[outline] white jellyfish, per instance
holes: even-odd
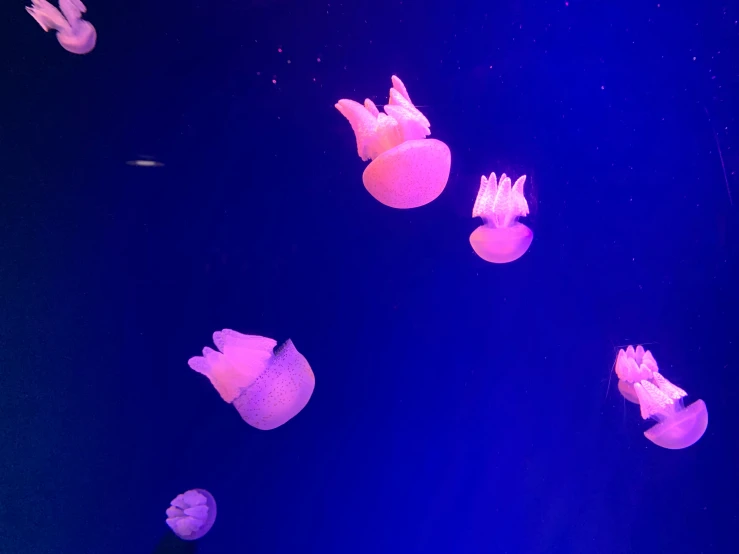
[[[92,24],[82,19],[82,14],[86,12],[86,8],[81,0],[58,0],[61,12],[46,0],[32,0],[32,7],[26,7],[26,11],[34,18],[45,31],[56,30],[59,43],[69,52],[77,54],[87,54],[94,48],[96,41],[96,30]]]
[[[699,440],[706,431],[708,420],[707,408],[703,400],[697,400],[687,407],[683,406],[683,398],[688,395],[684,390],[674,385],[661,374],[656,361],[650,351],[639,345],[635,348],[631,345],[625,350],[619,349],[615,365],[615,370],[619,378],[618,389],[627,400],[639,404],[641,413],[643,419],[654,418],[658,423],[643,433],[645,437],[657,445],[669,449],[681,449],[690,446]]]
[[[241,334],[228,328],[213,334],[213,340],[219,352],[207,347],[203,349],[203,355],[191,358],[188,362],[190,368],[208,377],[225,402],[233,404],[243,419],[250,425],[261,430],[271,430],[284,424],[300,412],[308,403],[315,387],[315,377],[309,364],[289,340],[275,350],[276,341],[265,337]]]
[[[495,172],[491,174],[488,180],[483,174],[479,191],[473,209],[473,217],[481,217],[485,224],[480,226],[470,235],[470,243],[476,253],[484,260],[493,263],[508,263],[521,257],[528,249],[533,239],[533,232],[525,225],[519,222],[518,218],[528,215],[529,209],[523,191],[526,175],[519,177],[513,186],[509,177],[503,172],[498,183]]]
[[[170,506],[166,511],[167,518],[166,523],[177,536],[185,540],[197,540],[206,534],[213,526],[216,516],[216,504],[212,495],[204,489],[193,489],[179,495],[172,500]]]
[[[430,132],[430,122],[413,104],[405,86],[398,77],[392,76],[393,87],[390,91],[389,100],[382,114],[371,99],[366,99],[363,105],[348,99],[341,99],[335,106],[350,123],[356,137],[358,153],[362,160],[373,160],[363,172],[363,183],[370,194],[382,203],[393,208],[406,209],[425,205],[439,196],[447,184],[451,166],[451,152],[446,144],[435,139],[426,139]]]

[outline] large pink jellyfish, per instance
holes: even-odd
[[[640,345],[635,349],[630,345],[626,350],[620,349],[617,356],[615,369],[619,378],[618,389],[626,399],[640,405],[641,414],[644,419],[653,418],[659,422],[643,434],[656,445],[669,449],[680,449],[688,447],[699,440],[707,429],[708,417],[706,404],[699,399],[684,409],[682,397],[688,396],[686,392],[671,383],[659,373],[659,369],[652,354]]]
[[[363,105],[352,100],[341,99],[335,106],[349,121],[356,136],[358,152],[362,160],[373,160],[363,173],[363,184],[373,197],[387,206],[403,209],[418,207],[427,204],[439,196],[447,184],[451,165],[451,154],[447,145],[438,140],[425,138],[430,132],[430,124],[427,118],[414,106],[404,85],[398,77],[392,76],[393,87],[390,91],[389,104],[384,107],[385,113],[380,113],[375,104],[368,98]]]
[[[271,430],[284,424],[296,415],[307,405],[315,386],[315,377],[308,362],[295,348],[289,339],[275,351],[276,341],[265,337],[241,334],[228,328],[213,334],[213,340],[220,353],[207,347],[203,349],[203,357],[192,357],[188,362],[191,368],[208,377],[225,402],[233,403],[240,415],[249,425],[262,430]]]
[[[495,173],[491,173],[490,178],[482,176],[480,188],[473,209],[472,217],[482,217],[485,223],[474,230],[470,237],[470,242],[475,252],[484,260],[494,263],[506,263],[516,260],[528,250],[533,238],[533,233],[528,227],[517,221],[517,217],[528,216],[529,210],[523,191],[526,175],[519,177],[512,188],[510,179],[503,173],[498,184]]]
[[[53,6],[46,0],[32,0],[33,7],[26,7],[27,11],[39,24],[47,32],[52,29],[56,30],[59,43],[69,52],[77,54],[87,54],[94,48],[96,41],[96,31],[93,25],[82,19],[82,14],[86,12],[86,8],[81,0],[59,0],[60,11]]]
[[[167,518],[166,523],[176,535],[185,540],[197,540],[206,534],[213,526],[216,516],[216,504],[212,495],[204,489],[193,489],[179,495],[171,501],[171,505],[166,511]]]

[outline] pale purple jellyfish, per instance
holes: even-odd
[[[171,501],[171,505],[166,511],[167,518],[166,523],[177,536],[185,540],[197,540],[204,536],[213,526],[216,516],[216,504],[212,495],[204,489],[193,489],[179,495]]]
[[[81,0],[58,0],[61,12],[46,0],[32,0],[32,7],[26,7],[27,12],[34,18],[45,31],[56,30],[59,43],[69,52],[77,54],[87,54],[94,48],[96,41],[96,31],[93,25],[82,19],[82,14],[86,12],[86,8]]]
[[[685,391],[674,385],[662,376],[651,352],[638,345],[635,350],[631,345],[626,350],[620,349],[616,358],[615,370],[619,378],[618,389],[627,400],[639,404],[643,419],[654,418],[659,422],[643,434],[656,445],[669,449],[680,449],[688,447],[699,440],[707,429],[708,417],[706,404],[700,399],[685,408],[682,399],[688,395]]]
[[[489,180],[483,174],[479,191],[473,209],[472,217],[481,217],[485,224],[480,226],[470,235],[470,242],[475,252],[486,261],[494,263],[506,263],[518,259],[528,250],[533,238],[533,233],[528,227],[517,221],[517,217],[524,217],[530,212],[523,191],[526,175],[519,177],[512,188],[510,178],[503,173],[498,184],[495,173],[491,173]]]
[[[284,424],[300,412],[308,403],[315,387],[315,377],[308,362],[295,348],[290,339],[274,351],[277,341],[265,337],[241,334],[228,328],[213,334],[213,340],[220,353],[207,347],[203,349],[203,356],[191,358],[188,363],[191,368],[208,377],[225,402],[233,403],[243,420],[259,430],[271,430]]]
[[[356,136],[358,153],[363,161],[372,160],[363,173],[363,182],[370,194],[383,204],[394,208],[405,209],[422,206],[436,199],[445,188],[450,174],[451,154],[447,145],[438,140],[425,138],[430,132],[430,124],[427,118],[414,106],[404,85],[398,77],[392,76],[393,87],[390,91],[389,102],[382,114],[370,99],[366,99],[364,105],[349,99],[341,99],[335,106],[350,123]]]

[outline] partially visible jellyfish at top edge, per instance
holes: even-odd
[[[642,419],[654,418],[659,422],[643,433],[647,439],[659,446],[669,449],[681,449],[692,445],[702,437],[707,427],[708,421],[707,407],[703,401],[699,399],[685,408],[682,400],[688,394],[663,377],[651,352],[638,345],[635,350],[633,346],[628,346],[627,350],[619,349],[614,370],[619,378],[618,389],[627,400],[640,405]]]
[[[511,188],[511,179],[503,172],[498,183],[495,173],[491,173],[489,179],[482,175],[480,187],[473,209],[472,217],[481,217],[485,223],[471,233],[470,240],[472,248],[483,260],[493,263],[508,263],[521,257],[528,249],[533,239],[533,232],[525,225],[519,222],[518,218],[528,215],[529,208],[523,192],[526,175],[519,177]]]
[[[260,430],[269,430],[279,427],[297,415],[309,402],[315,386],[315,377],[309,364],[289,339],[275,350],[276,340],[254,335],[245,335],[229,329],[213,333],[213,341],[219,351],[204,347],[202,356],[191,358],[187,363],[192,369],[208,377],[225,402],[232,403],[246,423]]]
[[[172,500],[170,506],[166,511],[167,518],[166,523],[179,538],[186,540],[196,540],[201,538],[210,530],[214,523],[217,511],[215,500],[209,492],[203,489],[193,489],[179,495]]]
[[[96,43],[96,30],[92,24],[82,19],[82,14],[86,12],[86,8],[81,0],[58,0],[61,12],[46,0],[32,0],[32,7],[26,7],[26,11],[33,17],[46,32],[53,29],[57,31],[57,39],[64,49],[74,54],[86,54],[93,50]]]
[[[358,153],[363,161],[372,160],[363,173],[363,184],[373,197],[387,206],[402,209],[415,208],[429,203],[438,197],[445,188],[450,174],[451,162],[451,152],[446,144],[438,140],[425,138],[430,132],[430,122],[413,104],[403,83],[398,77],[392,76],[393,88],[390,89],[389,102],[382,114],[370,99],[366,99],[363,105],[349,99],[341,99],[335,106],[350,123],[356,137]]]

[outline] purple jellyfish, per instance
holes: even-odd
[[[701,438],[707,427],[708,415],[705,403],[699,399],[684,409],[683,399],[688,393],[671,383],[659,373],[659,369],[651,352],[638,345],[635,350],[631,345],[626,350],[620,349],[616,361],[615,370],[619,378],[618,389],[627,400],[639,404],[643,419],[654,418],[659,422],[643,434],[656,445],[669,449],[683,449],[693,444]]]
[[[372,160],[363,173],[363,183],[373,197],[387,206],[402,209],[414,208],[427,204],[439,196],[447,184],[451,165],[451,154],[447,145],[438,140],[425,138],[430,132],[430,124],[427,118],[414,106],[404,85],[398,77],[392,76],[393,87],[390,91],[389,104],[384,107],[384,113],[380,113],[376,106],[370,99],[366,99],[364,105],[349,99],[341,99],[335,106],[350,123],[356,136],[358,153],[363,161]]]
[[[498,184],[495,173],[491,173],[489,179],[482,175],[480,187],[473,209],[472,217],[481,217],[485,224],[480,226],[470,235],[470,242],[475,252],[486,261],[494,263],[507,263],[518,259],[528,250],[533,238],[533,233],[528,227],[517,221],[517,217],[524,217],[530,212],[523,191],[526,175],[519,177],[512,188],[510,179],[503,173]]]
[[[295,348],[290,339],[274,351],[277,341],[265,337],[241,334],[228,328],[213,334],[213,341],[219,352],[207,347],[203,349],[203,356],[191,358],[188,363],[191,368],[208,377],[225,402],[233,404],[243,419],[250,425],[261,430],[271,430],[284,424],[300,412],[308,403],[315,387],[315,377],[308,362]]]
[[[45,31],[53,29],[57,31],[57,39],[64,49],[74,54],[87,54],[94,48],[96,41],[96,31],[93,25],[82,19],[82,14],[86,12],[86,8],[81,0],[58,0],[61,12],[46,0],[32,0],[32,7],[26,7],[27,12],[34,18]]]
[[[166,523],[179,538],[186,540],[197,540],[204,536],[213,526],[217,512],[215,500],[209,492],[203,489],[193,489],[179,495],[171,501],[171,505],[166,511],[167,516]]]

